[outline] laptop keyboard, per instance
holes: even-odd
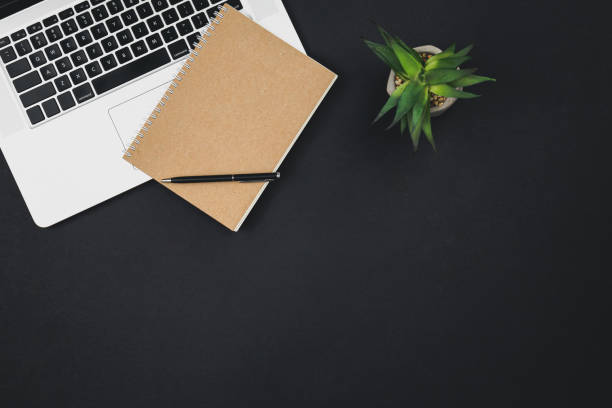
[[[202,29],[214,17],[219,5],[226,3],[239,10],[243,8],[240,0],[89,0],[78,2],[72,7],[34,23],[0,39],[0,58],[9,76],[32,126],[51,120],[61,113],[78,107],[126,83],[188,56]]]

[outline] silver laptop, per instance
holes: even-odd
[[[198,36],[214,19],[219,5],[227,3],[253,19],[267,29],[303,52],[303,48],[281,0],[26,0],[6,0],[0,3],[0,147],[36,224],[41,227],[50,226],[149,180],[148,176],[139,171],[122,159],[123,153],[190,51]],[[207,101],[197,101],[205,110]]]

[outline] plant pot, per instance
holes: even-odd
[[[432,117],[439,116],[446,111],[456,102],[457,98],[447,98],[445,102],[440,106],[430,108],[430,116]],[[438,48],[431,45],[426,45],[413,48],[419,53],[428,53],[434,55],[443,52]],[[394,92],[396,88],[395,81],[395,73],[392,69],[387,83],[387,91],[390,96]],[[456,88],[461,90],[464,88]]]

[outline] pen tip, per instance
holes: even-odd
[[[171,181],[171,179],[162,179],[161,182],[164,183],[170,183]]]

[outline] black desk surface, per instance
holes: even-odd
[[[551,2],[434,1],[344,2],[286,0],[286,6],[309,54],[340,74],[340,78],[282,167],[283,179],[269,188],[239,233],[231,232],[151,182],[49,229],[38,229],[32,222],[4,159],[0,163],[1,206],[0,216],[0,405],[7,407],[211,406],[311,407],[316,406],[353,407],[569,405],[595,395],[598,378],[588,379],[603,342],[597,334],[604,315],[600,231],[609,228],[609,217],[603,215],[602,187],[611,181],[603,157],[610,145],[604,89],[609,67],[609,37],[602,12]],[[439,149],[435,154],[426,143],[414,154],[408,137],[369,123],[386,99],[384,87],[388,71],[360,42],[360,36],[378,40],[371,17],[413,45],[475,44],[472,65],[499,82],[476,87],[483,98],[460,102],[432,124]],[[579,383],[592,380],[588,390]]]

